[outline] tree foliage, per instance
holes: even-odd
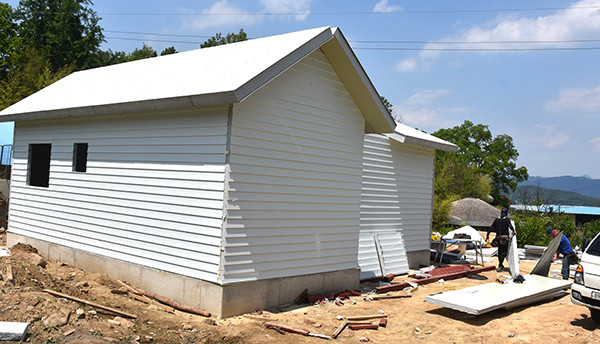
[[[562,233],[570,240],[572,245],[581,244],[583,236],[579,232],[577,228],[568,215],[561,213],[539,213],[525,213],[512,216],[515,222],[519,247],[523,247],[526,245],[547,246],[552,239],[546,233],[546,229],[551,227]]]
[[[478,198],[484,200],[488,200],[491,189],[489,176],[480,174],[476,168],[462,161],[449,159],[442,164],[436,163],[434,190],[433,227],[436,231],[444,232],[443,228],[445,225],[451,209],[451,202],[464,198]]]
[[[144,43],[143,44],[142,48],[136,48],[132,53],[127,56],[126,60],[129,61],[133,61],[147,58],[156,57],[158,56],[157,51],[152,48]]]
[[[230,33],[223,37],[221,33],[218,33],[201,44],[201,48],[203,48],[221,45],[237,42],[243,41],[247,40],[247,35],[242,28],[236,35],[235,33]]]
[[[21,63],[18,68],[11,71],[4,79],[0,80],[0,109],[3,109],[11,105],[71,73],[75,69],[74,65],[68,65],[56,70],[51,66],[49,60],[43,58],[37,50],[31,48],[26,51],[21,59]]]
[[[102,29],[99,25],[100,17],[89,7],[93,4],[91,0],[21,0],[17,10],[17,19],[19,23],[19,36],[32,48],[40,52],[42,58],[48,60],[52,69],[57,70],[64,68],[64,66],[73,65],[78,69],[84,69],[90,67],[90,62],[94,60],[94,56],[99,52],[99,48],[104,39]]]
[[[517,167],[515,162],[519,155],[509,135],[503,134],[493,137],[487,125],[475,124],[467,120],[462,125],[447,129],[440,129],[432,135],[459,145],[459,149],[457,153],[438,151],[436,163],[442,165],[454,160],[456,164],[465,164],[471,167],[480,174],[489,176],[491,183],[491,194],[495,204],[508,205],[506,199],[501,197],[504,193],[515,190],[518,183],[528,179],[528,173],[526,167]]]
[[[16,57],[16,53],[18,52],[21,40],[18,36],[18,25],[17,25],[14,11],[10,5],[5,3],[0,2],[0,80],[4,79],[13,67],[13,62]]]
[[[163,50],[160,54],[160,56],[168,55],[177,53],[177,51],[175,47],[171,46],[164,49]]]
[[[123,51],[101,50],[100,46],[104,38],[97,13],[90,8],[93,4],[91,0],[21,0],[18,7],[14,9],[8,4],[0,2],[0,88],[0,109],[7,107],[57,80],[73,71],[104,66],[158,56],[156,50],[145,44],[129,53]],[[241,28],[239,33],[230,33],[223,37],[220,33],[203,43],[202,47],[224,44],[246,40],[248,35]],[[160,55],[165,55],[178,53],[174,46],[164,48]]]

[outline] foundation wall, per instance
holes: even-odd
[[[424,266],[427,266],[431,265],[430,251],[428,250],[421,250],[419,251],[407,252],[407,257],[410,270],[411,269],[419,269]]]
[[[42,256],[74,266],[91,273],[101,273],[113,278],[128,282],[139,288],[164,296],[186,305],[203,309],[216,316],[227,317],[290,303],[306,288],[310,294],[327,293],[346,290],[357,290],[359,286],[359,269],[351,269],[315,274],[223,285],[213,283],[118,260],[12,233],[7,234],[7,246],[10,247],[18,243],[30,244],[37,249]]]

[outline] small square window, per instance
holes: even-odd
[[[73,171],[78,172],[86,172],[87,168],[88,145],[87,143],[75,143],[73,150]]]
[[[27,184],[33,186],[48,187],[49,185],[50,164],[51,158],[51,144],[29,144],[28,159]]]

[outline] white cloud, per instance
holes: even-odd
[[[400,11],[402,10],[402,7],[395,5],[388,5],[388,0],[380,0],[380,1],[376,3],[375,7],[373,8],[373,12],[382,13],[387,13],[391,12]]]
[[[600,111],[600,85],[594,89],[576,88],[565,89],[560,91],[557,99],[549,101],[545,104],[546,109],[558,112],[583,112],[597,115]]]
[[[565,43],[521,44],[520,45],[496,43],[506,41],[558,41],[575,40],[584,37],[592,37],[600,35],[600,0],[582,0],[570,6],[579,8],[575,10],[560,10],[551,15],[536,17],[501,16],[492,22],[465,30],[437,41],[488,42],[480,44],[468,44],[468,48],[492,49],[497,48],[519,48],[566,47]],[[419,65],[427,62],[431,63],[442,52],[429,50],[422,50],[419,54],[419,63],[413,63]],[[449,46],[433,43],[427,43],[424,48],[443,48]],[[575,42],[568,46],[576,46]],[[499,53],[495,51],[486,53]]]
[[[310,13],[310,7],[312,0],[261,0],[261,4],[264,8],[264,11],[268,13],[278,14],[285,13],[293,13],[294,18],[299,21],[305,20]],[[290,17],[286,15],[285,17]]]
[[[452,127],[458,125],[459,123],[453,120],[446,118],[440,113],[438,109],[434,109],[425,107],[415,108],[400,106],[396,107],[396,116],[403,122],[412,127],[427,131],[428,132],[432,132],[440,128]]]
[[[457,126],[459,122],[453,119],[456,117],[462,119],[470,109],[462,107],[452,108],[446,108],[435,105],[442,96],[452,93],[446,89],[437,89],[435,90],[423,90],[413,93],[410,97],[406,99],[399,105],[395,107],[395,111],[396,117],[400,118],[406,124],[425,131],[432,132],[440,128]]]
[[[211,7],[204,9],[199,12],[191,9],[181,8],[178,10],[183,14],[181,17],[183,29],[190,31],[198,31],[210,28],[239,28],[245,26],[250,26],[263,21],[265,17],[264,15],[257,15],[231,3],[227,0],[217,0]],[[262,7],[260,14],[272,14],[284,19],[291,18],[300,21],[304,20],[310,13],[310,6],[313,0],[261,0],[260,3]]]
[[[593,145],[594,149],[600,152],[600,137],[596,137],[589,140],[589,143]]]
[[[542,130],[542,133],[540,133],[536,140],[540,144],[549,148],[554,148],[562,146],[566,144],[572,140],[569,135],[563,132],[556,132],[556,125],[544,125],[540,124],[535,126],[537,128]]]
[[[418,62],[418,60],[414,58],[408,58],[410,59],[401,60],[396,63],[396,70],[400,71],[401,72],[411,72],[417,70]]]
[[[261,16],[250,15],[250,12],[246,11],[241,8],[229,3],[228,0],[220,0],[215,3],[209,8],[199,12],[201,15],[194,16],[195,11],[190,9],[180,9],[181,13],[186,15],[182,16],[183,27],[185,30],[198,31],[210,28],[239,27],[252,25],[262,20]]]
[[[413,106],[422,104],[427,105],[434,103],[432,102],[441,96],[445,95],[450,93],[450,91],[446,89],[438,89],[436,90],[426,90],[419,92],[415,93],[410,97],[404,101],[404,104]]]

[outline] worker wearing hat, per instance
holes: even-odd
[[[567,237],[563,234],[557,233],[559,232],[551,227],[546,230],[547,235],[553,238],[560,234],[561,235],[560,242],[558,249],[553,260],[557,258],[560,252],[563,256],[561,273],[564,280],[568,280],[570,271],[569,268],[570,265],[578,263],[578,259],[577,255],[573,249],[570,242]]]

